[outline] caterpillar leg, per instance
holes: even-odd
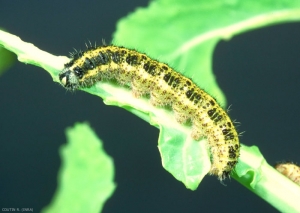
[[[131,87],[133,96],[137,98],[139,98],[144,95],[147,94],[149,94],[150,90],[150,86],[145,83],[143,85],[143,79],[134,79],[131,83]]]
[[[167,95],[165,91],[153,90],[152,90],[150,94],[150,101],[153,106],[163,106],[170,105],[171,103],[171,98]]]

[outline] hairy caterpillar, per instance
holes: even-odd
[[[70,62],[66,64],[64,68],[59,75],[60,83],[66,88],[72,90],[93,86],[97,82],[104,79],[115,79],[122,85],[130,85],[133,95],[137,98],[146,94],[150,94],[150,101],[152,105],[159,106],[170,105],[174,112],[176,120],[181,124],[191,119],[192,125],[191,137],[197,141],[203,136],[207,138],[212,156],[212,167],[209,174],[217,175],[221,180],[227,177],[235,166],[238,160],[240,147],[238,135],[232,122],[227,114],[212,97],[201,89],[190,80],[179,73],[175,71],[166,64],[152,59],[145,54],[122,47],[110,46],[88,47],[87,51],[80,51],[73,54]]]
[[[299,166],[295,164],[290,162],[285,162],[287,163],[280,163],[276,165],[275,166],[276,170],[277,170],[282,174],[297,184],[300,185],[300,168]]]

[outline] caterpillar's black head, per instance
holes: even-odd
[[[69,68],[64,68],[60,74],[59,75],[59,79],[62,85],[67,89],[71,90],[75,90],[79,88],[79,83],[78,78],[73,71]]]

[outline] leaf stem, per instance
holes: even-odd
[[[56,56],[49,53],[41,50],[30,43],[22,41],[19,37],[1,30],[0,31],[0,45],[17,55],[20,62],[26,63],[41,67],[49,72],[49,73],[55,81],[59,81],[57,77],[59,70],[62,70],[64,65],[64,64],[70,59],[64,56]]]
[[[276,208],[282,212],[300,212],[300,186],[299,186],[280,173],[274,168],[268,164],[259,151],[257,147],[253,146],[249,147],[242,145],[241,149],[241,153],[237,167],[236,172],[232,174],[232,177],[253,192]]]

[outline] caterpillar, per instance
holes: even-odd
[[[212,158],[212,166],[209,173],[213,175],[217,175],[220,180],[226,179],[237,163],[240,149],[238,134],[231,120],[227,114],[211,96],[186,77],[177,72],[166,64],[152,59],[145,54],[129,49],[112,45],[105,45],[101,46],[89,47],[84,51],[79,51],[72,54],[70,62],[66,63],[63,70],[59,74],[60,83],[67,89],[72,90],[89,87],[102,80],[115,80],[122,85],[129,85],[132,91],[133,96],[138,98],[144,95],[150,94],[150,101],[153,106],[171,106],[176,119],[180,123],[184,123],[190,120],[192,124],[191,136],[194,140],[198,140],[203,137],[207,138]]]
[[[287,163],[279,163],[275,165],[276,170],[278,171],[285,176],[300,186],[300,168],[299,166],[295,164],[290,162],[285,162]]]

